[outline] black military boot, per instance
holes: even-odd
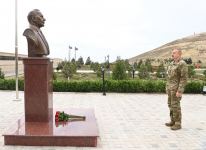
[[[171,130],[178,130],[182,128],[180,123],[175,123],[172,127],[171,125]]]
[[[166,126],[171,127],[175,124],[175,122],[171,121],[167,123],[165,123]]]
[[[169,127],[170,127],[174,125],[176,123],[172,120],[174,120],[173,117],[173,113],[170,109],[170,117],[171,121],[167,123],[164,124]]]

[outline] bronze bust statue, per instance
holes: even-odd
[[[49,46],[40,28],[44,26],[45,19],[40,11],[41,10],[35,9],[30,12],[29,13],[27,17],[28,19],[29,24],[30,24],[29,28],[25,29],[23,35],[26,36],[28,44],[28,57],[45,57],[50,54],[49,47]]]

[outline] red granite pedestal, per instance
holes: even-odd
[[[84,116],[86,116],[86,120],[84,121],[77,121],[62,123],[55,124],[55,123],[54,119],[48,122],[26,122],[24,121],[24,117],[16,121],[17,122],[13,125],[12,125],[10,129],[8,129],[4,135],[4,141],[5,145],[15,145],[38,146],[67,146],[90,147],[96,147],[97,145],[97,139],[99,135],[98,130],[97,124],[93,109],[68,109],[63,111],[66,113]],[[55,109],[54,112],[55,114]]]
[[[49,58],[33,57],[29,57],[31,58],[25,58],[23,59],[24,67],[24,88],[25,94],[24,92],[25,104],[25,121],[28,122],[45,122],[49,121],[52,117],[53,98],[52,95],[53,89],[52,84],[53,68],[53,64]]]
[[[17,120],[11,128],[6,131],[4,135],[4,141],[5,145],[15,145],[38,146],[76,146],[93,147],[97,146],[98,129],[96,120],[93,109],[75,109],[57,110],[59,111],[63,111],[66,113],[74,115],[85,116],[87,120],[83,121],[79,121],[62,123],[55,124],[54,118],[56,110],[53,110],[52,84],[53,65],[49,58],[27,58],[23,59],[24,67],[24,78],[25,84],[24,88],[25,110],[25,116]]]

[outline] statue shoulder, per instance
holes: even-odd
[[[27,38],[31,40],[37,44],[37,38],[35,33],[32,29],[28,28],[24,30],[26,31],[23,32],[23,35],[27,37]]]
[[[34,36],[35,36],[35,34],[33,30],[29,28],[25,29],[25,31],[23,33],[23,35],[27,37]]]

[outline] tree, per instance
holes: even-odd
[[[96,71],[96,73],[97,77],[101,77],[102,74],[102,70],[100,65],[99,65]]]
[[[137,62],[134,62],[133,66],[136,71],[138,67]]]
[[[68,62],[67,61],[63,61],[59,63],[58,64],[56,68],[57,71],[62,70],[64,65]]]
[[[110,68],[110,66],[109,59],[106,59],[108,57],[105,56],[105,60],[103,64],[100,66],[102,66],[107,70],[111,69]],[[118,57],[117,58],[118,60]]]
[[[128,75],[127,73],[128,77],[132,77],[132,72],[133,68],[132,67],[129,63],[129,60],[127,59],[123,62],[125,63],[126,71],[128,71]]]
[[[140,67],[138,75],[140,79],[144,79],[149,78],[149,74],[147,66],[143,63],[142,63]]]
[[[85,64],[84,63],[83,57],[80,56],[78,59],[78,61],[77,61],[81,66]]]
[[[123,80],[127,78],[126,72],[126,68],[124,60],[119,59],[115,62],[117,63],[114,65],[112,76],[112,79],[117,80]]]
[[[90,65],[91,63],[90,57],[89,56],[86,60],[85,65]]]
[[[127,75],[130,79],[132,76],[132,74],[133,68],[130,64],[127,69],[128,73]]]
[[[152,67],[150,59],[146,59],[145,64],[145,65],[147,68],[148,72],[153,72],[152,69]]]
[[[194,76],[195,74],[195,69],[194,71],[195,67],[193,65],[189,65],[188,68],[188,77],[190,78]]]
[[[82,57],[80,56],[76,62],[76,65],[79,70],[82,66],[83,64],[84,66],[84,62]]]
[[[121,57],[119,56],[117,56],[116,61],[119,60],[121,60]]]
[[[127,58],[124,62],[125,64],[126,69],[127,71],[130,67],[129,60]]]
[[[57,72],[60,70],[58,66],[56,68]]]
[[[71,78],[72,77],[75,72],[76,74],[76,70],[77,68],[75,63],[68,62],[64,64],[66,65],[63,66],[62,72],[63,74],[67,79],[68,77]]]
[[[206,70],[204,70],[203,73],[205,76],[206,79]]]
[[[71,61],[73,63],[75,63],[75,59],[73,57]]]
[[[0,67],[0,79],[4,79],[4,74],[2,70],[1,69]]]
[[[90,66],[91,69],[95,72],[98,70],[99,66],[100,66],[98,62],[92,62]]]
[[[137,65],[137,69],[140,69],[141,64],[143,63],[142,59],[141,58]]]
[[[165,71],[164,65],[165,64],[161,63],[158,68],[157,71],[156,77],[157,76],[159,78],[165,78],[166,74],[166,69]]]

